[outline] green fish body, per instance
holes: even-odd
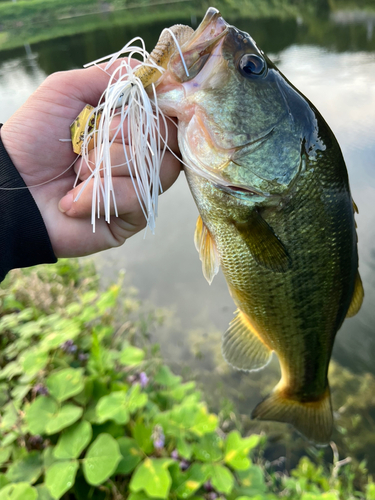
[[[355,314],[361,306],[363,291],[358,271],[357,240],[354,217],[355,206],[351,197],[346,168],[339,145],[327,124],[312,104],[295,89],[256,45],[249,35],[227,24],[214,9],[210,10],[190,41],[181,47],[189,70],[189,77],[183,72],[179,54],[173,56],[157,88],[159,105],[168,113],[179,118],[179,142],[188,182],[200,214],[195,232],[195,243],[200,254],[205,277],[211,282],[220,265],[238,310],[223,339],[223,354],[228,363],[241,370],[258,370],[268,363],[273,351],[277,354],[281,368],[281,380],[270,395],[254,409],[253,418],[291,423],[310,440],[318,444],[327,444],[332,431],[332,412],[327,374],[335,336],[346,316]]]

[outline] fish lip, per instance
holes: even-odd
[[[227,33],[230,26],[223,18],[218,10],[211,6],[207,11],[201,23],[192,35],[191,39],[182,46],[182,51],[186,52],[197,44],[201,44],[201,47],[211,51],[216,45]]]
[[[193,45],[195,41],[202,36],[203,32],[210,26],[212,31],[214,27],[214,33],[211,33],[210,40],[214,39],[219,35],[223,36],[222,32],[226,31],[229,26],[223,18],[220,12],[215,7],[210,7],[207,11],[203,19],[198,27],[195,31],[191,39],[188,43]],[[216,34],[215,33],[216,31],[220,31]]]

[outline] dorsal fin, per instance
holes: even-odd
[[[270,361],[272,352],[262,341],[258,335],[245,314],[241,310],[236,310],[236,316],[231,322],[229,328],[225,333],[223,337],[222,350],[224,358],[229,364],[238,369],[252,371],[258,370],[264,367]]]
[[[236,227],[245,243],[246,243],[253,257],[257,263],[267,268],[277,272],[285,272],[291,265],[291,259],[283,243],[276,235],[273,230],[269,225],[256,210],[252,210],[247,220],[243,222],[232,221],[235,227]]]
[[[200,215],[197,220],[194,238],[194,242],[200,258],[202,262],[202,273],[210,285],[214,277],[218,272],[220,265],[220,261],[216,246],[208,230],[202,220]]]
[[[358,270],[357,272],[355,286],[350,306],[346,315],[347,318],[352,317],[356,315],[360,309],[363,301],[364,295],[364,291],[361,278],[360,277]]]

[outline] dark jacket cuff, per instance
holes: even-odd
[[[9,270],[22,267],[27,267],[43,263],[53,263],[57,261],[41,214],[31,194],[11,160],[0,138],[0,281],[2,281]]]

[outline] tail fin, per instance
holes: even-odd
[[[282,391],[276,387],[272,393],[255,408],[252,414],[252,418],[262,420],[269,420],[288,423],[293,425],[295,429],[313,443],[319,445],[327,445],[330,441],[333,425],[333,419],[329,386],[320,400],[308,402],[303,402],[283,396]]]

